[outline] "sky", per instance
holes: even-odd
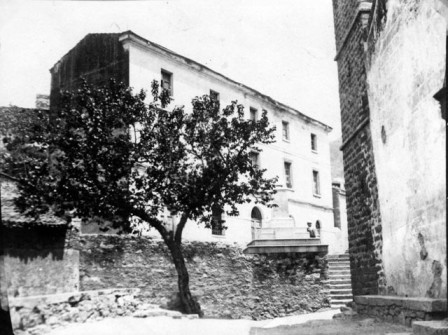
[[[23,107],[34,107],[36,94],[50,94],[50,68],[88,33],[133,31],[139,35],[184,56],[203,64],[224,75],[255,89],[312,117],[333,127],[330,139],[340,138],[340,119],[337,68],[331,0],[220,0],[78,1],[0,0],[0,106],[16,105]]]

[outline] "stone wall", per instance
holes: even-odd
[[[1,282],[6,286],[9,297],[21,297],[79,291],[79,252],[68,245],[76,240],[77,232],[63,225],[45,226],[27,226],[23,223],[15,226],[7,226],[5,221],[0,229],[0,233],[4,239],[4,250],[1,262],[4,266],[4,277],[0,278]]]
[[[21,296],[20,297],[36,295],[52,294],[78,291],[79,287],[79,252],[75,250],[61,250],[56,258],[55,252],[31,250],[8,249],[6,253],[4,260],[8,296],[13,297]]]
[[[328,295],[322,280],[326,267],[326,261],[311,254],[270,255],[252,256],[244,255],[239,247],[215,243],[189,242],[184,244],[184,252],[190,276],[190,282],[193,295],[198,297],[206,317],[262,319],[314,311],[324,307],[329,307]],[[169,252],[162,242],[131,236],[82,235],[80,239],[81,250],[80,261],[80,290],[91,290],[115,288],[135,287],[141,289],[141,296],[149,303],[165,305],[177,290],[177,274],[171,260]]]
[[[364,62],[364,45],[366,34],[366,28],[369,16],[370,1],[341,0],[334,0],[333,5],[337,52],[336,59],[338,63],[339,88],[343,142],[341,148],[343,152],[345,182],[347,198],[347,212],[349,243],[353,291],[354,295],[371,294],[377,294],[385,285],[381,262],[382,253],[381,218],[379,210],[377,182],[375,172],[375,163],[373,155],[371,134],[369,126],[369,106],[366,83],[366,70]]]
[[[374,26],[369,37],[369,47],[367,76],[370,111],[370,125],[377,176],[382,225],[384,271],[389,293],[405,296],[441,298],[446,296],[446,160],[446,124],[442,117],[440,106],[433,96],[443,87],[446,68],[446,41],[447,17],[437,11],[439,1],[410,1],[388,0],[387,5],[387,17],[383,17],[382,26]],[[381,7],[377,6],[376,18]]]
[[[419,321],[440,320],[446,317],[446,299],[414,298],[402,297],[380,296],[356,296],[354,299],[354,306],[358,314],[372,317],[389,322],[400,323],[409,327],[411,326],[414,321]]]

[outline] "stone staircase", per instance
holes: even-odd
[[[330,289],[331,307],[334,308],[339,308],[345,305],[353,300],[352,288],[351,283],[351,276],[350,269],[349,256],[347,252],[346,254],[334,255],[329,255],[327,256],[329,268],[329,279],[328,281]]]

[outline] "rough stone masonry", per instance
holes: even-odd
[[[333,0],[334,19],[336,39],[339,85],[343,143],[341,147],[343,152],[345,183],[347,198],[347,209],[352,285],[354,295],[377,294],[385,290],[384,274],[381,261],[382,249],[382,229],[378,198],[377,180],[376,176],[371,134],[369,126],[370,114],[366,83],[366,71],[364,61],[364,42],[367,34],[366,29],[370,6],[370,1],[349,0],[345,1]]]
[[[329,298],[325,281],[327,264],[325,258],[310,254],[244,255],[239,247],[216,243],[198,242],[184,242],[184,252],[190,276],[190,285],[193,294],[198,298],[206,317],[243,318],[258,320],[315,311],[329,306]],[[155,304],[167,305],[173,294],[177,289],[177,274],[171,260],[169,252],[162,241],[149,240],[143,237],[108,235],[85,235],[80,237],[81,252],[80,257],[80,282],[81,290],[89,290],[134,287],[140,289],[145,301]]]

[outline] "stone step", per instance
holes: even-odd
[[[338,308],[345,307],[347,303],[351,302],[353,300],[349,299],[347,299],[345,300],[332,301],[330,304],[330,306],[333,308]]]
[[[328,267],[331,268],[345,268],[350,269],[350,263],[344,263],[340,262],[342,263],[328,263]]]
[[[336,276],[346,276],[350,277],[351,272],[348,270],[330,270],[329,269],[328,274],[330,277],[331,278],[336,278]]]
[[[352,290],[351,288],[345,289],[331,289],[330,287],[330,294],[333,295],[352,295]]]
[[[348,281],[347,280],[351,282],[351,275],[349,274],[334,274],[330,276],[330,280],[344,280]]]
[[[341,264],[345,264],[350,265],[350,261],[347,259],[348,260],[342,259],[340,260],[328,260],[328,264],[335,264],[333,265]]]
[[[329,271],[337,271],[341,270],[346,271],[350,271],[350,267],[346,266],[341,266],[337,267],[333,266],[331,266],[327,269],[329,269]]]
[[[351,288],[351,281],[349,277],[348,279],[336,280],[330,280],[328,283],[329,286],[345,285],[349,285]]]
[[[349,275],[351,273],[350,270],[343,270],[337,269],[339,270],[329,269],[329,273],[331,277],[332,274],[336,275],[341,274],[347,274]]]
[[[329,285],[330,289],[331,290],[348,289],[352,290],[352,288],[351,284],[331,284]]]
[[[331,265],[328,269],[328,270],[333,272],[336,271],[350,271],[350,267],[331,267]]]
[[[341,259],[339,260],[328,260],[328,263],[331,264],[350,264],[350,261],[348,260]]]
[[[353,295],[351,294],[332,294],[330,295],[331,301],[340,300],[345,300],[349,299],[351,300],[353,299]]]
[[[345,254],[341,254],[343,255],[328,255],[327,258],[329,260],[348,260],[350,259],[349,255]]]
[[[353,300],[347,299],[346,300],[334,301],[330,303],[330,306],[333,308],[337,308],[339,309],[343,307],[345,307]]]

